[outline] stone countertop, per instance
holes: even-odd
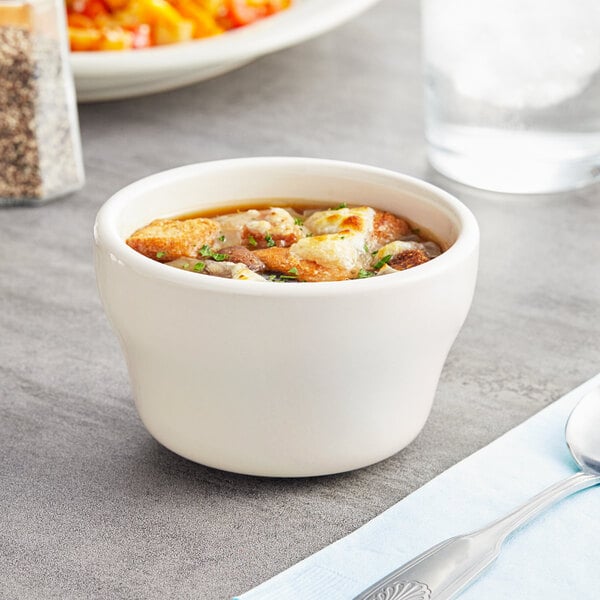
[[[510,197],[481,192],[451,183],[427,168],[423,137],[417,0],[387,0],[357,19],[320,38],[264,58],[228,75],[177,91],[138,99],[80,106],[87,184],[82,192],[41,207],[0,209],[0,597],[13,600],[101,598],[225,600],[250,588],[350,532],[434,477],[599,371],[600,362],[600,187],[565,194]],[[368,163],[420,176],[458,195],[475,213],[482,231],[480,276],[472,310],[444,368],[431,417],[418,440],[392,458],[357,472],[311,479],[271,480],[223,473],[190,462],[161,447],[144,429],[134,409],[122,355],[102,311],[95,286],[92,257],[92,225],[99,206],[119,188],[145,175],[186,163],[250,155],[295,155],[324,157]]]

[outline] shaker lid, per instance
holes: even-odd
[[[15,0],[10,2],[3,2],[0,6],[0,26],[15,26],[25,28],[30,28],[32,23],[31,5],[28,2]]]

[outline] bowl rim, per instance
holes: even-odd
[[[126,265],[143,276],[186,288],[217,291],[238,295],[296,297],[331,295],[365,292],[394,286],[407,286],[423,280],[430,279],[465,260],[474,253],[478,252],[479,240],[479,228],[473,213],[457,198],[440,188],[415,177],[382,168],[359,163],[317,158],[273,156],[237,158],[194,163],[156,173],[138,180],[124,187],[111,196],[99,209],[94,225],[94,242],[97,262],[99,248],[104,248],[113,260]],[[403,271],[379,277],[329,282],[299,282],[292,285],[269,285],[256,281],[237,281],[216,277],[200,277],[196,274],[166,266],[143,255],[128,246],[117,230],[118,217],[126,203],[133,201],[158,186],[188,179],[205,171],[222,170],[226,172],[241,166],[246,167],[268,167],[272,169],[281,169],[303,167],[331,170],[333,175],[345,171],[357,180],[368,178],[398,184],[403,190],[419,194],[437,206],[454,220],[458,227],[457,239],[450,247],[434,260]]]
[[[376,4],[379,0],[314,0],[299,2],[288,9],[252,24],[219,35],[201,39],[131,51],[85,51],[71,52],[71,67],[76,77],[103,77],[107,75],[146,74],[177,68],[181,69],[222,64],[230,62],[248,62],[263,55],[297,44],[324,33],[347,21]]]

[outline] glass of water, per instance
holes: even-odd
[[[480,188],[504,192],[539,193],[572,189],[600,179],[600,0],[422,0],[422,11],[425,79],[426,125],[429,159],[435,169],[455,180]]]

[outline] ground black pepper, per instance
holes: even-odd
[[[22,12],[18,24],[11,24],[0,6],[0,203],[38,202],[62,195],[81,187],[83,183],[83,172],[75,103],[72,96],[72,82],[65,71],[61,40],[35,30],[33,17],[30,23],[23,23]],[[33,4],[28,14],[34,14]]]

